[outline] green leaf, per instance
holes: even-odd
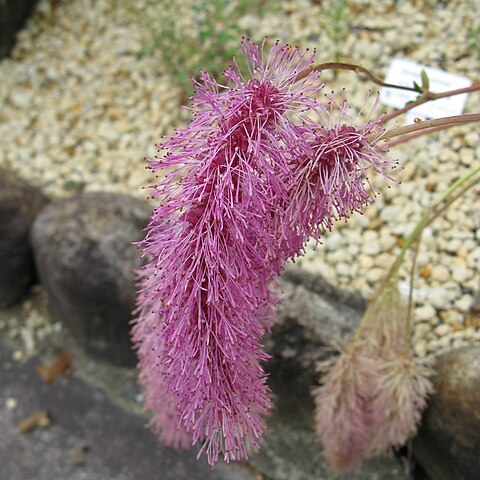
[[[421,72],[422,86],[423,90],[429,90],[429,85],[430,87],[428,75],[424,69],[422,69]]]

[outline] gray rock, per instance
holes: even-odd
[[[7,170],[0,169],[0,308],[8,307],[20,299],[34,280],[35,276],[33,259],[29,241],[29,229],[36,215],[48,200],[39,190],[31,186]]]
[[[39,275],[48,294],[53,314],[68,327],[81,345],[88,353],[120,365],[133,365],[136,361],[130,344],[129,331],[135,300],[135,270],[141,266],[140,254],[131,243],[140,240],[150,213],[148,203],[126,195],[101,192],[82,194],[51,204],[44,209],[35,221],[32,231],[32,242]]]
[[[435,387],[437,392],[432,396],[427,410],[424,415],[421,428],[413,444],[413,453],[426,472],[435,480],[471,480],[480,479],[480,347],[472,346],[449,352],[438,359],[436,367]]]
[[[320,276],[312,274],[302,269],[292,265],[285,270],[280,280],[281,294],[281,302],[278,307],[276,321],[270,336],[266,340],[265,344],[267,351],[277,359],[292,361],[306,373],[311,379],[315,374],[315,365],[336,350],[356,328],[366,307],[366,301],[359,296],[331,285]]]
[[[37,0],[0,0],[0,58],[4,57],[8,55],[15,42],[15,38],[17,31],[21,29],[30,15]]]

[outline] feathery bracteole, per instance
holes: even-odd
[[[430,379],[433,375],[433,371],[430,365],[424,361],[414,358],[410,351],[382,359],[379,363],[379,370],[376,385],[372,392],[372,411],[377,421],[368,442],[367,451],[367,456],[372,457],[385,453],[392,447],[401,447],[414,435],[420,422],[422,411],[427,407],[427,397],[433,393],[433,385]]]

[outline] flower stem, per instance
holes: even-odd
[[[336,62],[327,62],[309,68],[296,77],[299,81],[307,76],[313,71],[338,70],[346,70],[365,75],[370,80],[374,83],[380,86],[419,93],[421,93],[421,97],[412,102],[407,103],[407,105],[388,114],[384,114],[381,118],[381,122],[385,123],[394,118],[418,106],[426,103],[430,101],[457,95],[469,93],[480,90],[480,84],[476,83],[468,87],[448,91],[439,93],[435,93],[428,90],[423,90],[419,92],[418,88],[392,84],[384,82],[363,66],[348,63]],[[446,125],[442,128],[447,128],[452,125]],[[405,138],[406,141],[411,138]],[[398,140],[395,144],[400,143]],[[420,135],[410,137],[413,138]]]
[[[471,179],[480,173],[480,167],[476,167],[470,172],[453,183],[424,213],[407,239],[401,251],[382,282],[379,286],[373,298],[378,298],[383,288],[394,275],[396,275],[403,262],[406,253],[410,248],[419,238],[425,227],[429,225],[443,210],[459,197],[450,198],[454,193]],[[477,180],[461,191],[462,195],[465,191],[474,186],[479,181]],[[445,201],[449,202],[439,211],[437,211],[438,207],[442,205]]]
[[[412,140],[421,136],[429,134],[449,128],[453,126],[451,123],[446,125],[441,125],[434,127],[428,128],[424,130],[420,130],[413,133],[408,134],[398,137],[394,140],[387,142],[386,146],[388,149],[399,144]]]
[[[418,131],[429,130],[433,128],[440,127],[446,128],[460,124],[480,121],[480,114],[468,114],[466,115],[462,115],[446,117],[430,120],[416,122],[412,124],[385,131],[384,135],[375,140],[377,144],[379,140],[384,140]],[[430,131],[425,133],[431,133]]]
[[[416,263],[417,258],[420,246],[423,229],[419,234],[417,240],[414,245],[414,249],[411,267],[410,268],[409,292],[406,323],[405,324],[405,346],[409,345],[409,339],[411,328],[411,322],[413,310],[413,293],[415,277]]]
[[[410,280],[409,299],[406,323],[405,328],[405,338],[407,341],[411,330],[411,322],[413,310],[413,289],[415,265],[423,230],[419,234],[415,246],[410,275]],[[453,203],[470,189],[474,187],[480,180],[476,180],[466,184],[458,191],[446,201],[441,208],[437,209],[429,218],[424,228],[429,225],[453,204]]]
[[[301,80],[307,76],[313,71],[338,70],[346,70],[365,75],[370,80],[374,83],[380,86],[415,92],[419,93],[417,88],[398,85],[388,83],[384,82],[364,67],[359,65],[339,62],[327,62],[311,67],[298,75],[297,80]],[[434,94],[432,92],[426,91],[422,93],[429,96]]]
[[[405,329],[405,338],[408,339],[411,329],[411,321],[413,310],[413,274],[421,236],[425,228],[443,213],[452,204],[469,190],[480,182],[480,178],[468,183],[468,181],[480,173],[480,167],[477,167],[451,185],[444,194],[427,209],[407,239],[400,253],[377,289],[373,297],[367,308],[352,340],[356,341],[360,340],[361,332],[368,318],[367,312],[372,308],[376,301],[381,298],[382,292],[397,274],[404,260],[407,251],[415,244],[415,249],[410,281],[409,299]]]
[[[439,93],[435,93],[428,90],[423,90],[419,92],[418,88],[392,84],[384,82],[367,69],[359,65],[339,62],[327,62],[309,68],[296,77],[299,81],[307,76],[313,71],[338,70],[343,70],[352,71],[358,74],[362,74],[375,84],[388,88],[393,88],[401,90],[410,91],[421,94],[420,98],[414,101],[409,103],[403,107],[381,117],[382,124],[414,108],[427,102],[461,94],[469,93],[480,90],[480,82],[467,87]]]
[[[382,123],[385,123],[394,118],[404,113],[405,113],[418,106],[426,103],[430,101],[457,95],[462,94],[469,93],[480,90],[480,84],[474,84],[469,87],[462,88],[439,93],[428,92],[423,95],[415,101],[407,103],[407,105],[388,114],[383,115],[381,118]]]

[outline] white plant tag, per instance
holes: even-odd
[[[422,85],[421,70],[425,70],[429,80],[429,90],[436,93],[465,88],[472,84],[471,80],[466,77],[449,73],[439,69],[426,66],[404,59],[393,59],[384,82],[404,86],[412,87],[414,80],[418,85]],[[462,114],[469,94],[460,94],[452,97],[448,97],[426,103],[409,111],[407,115],[407,123],[412,123],[414,118],[431,119]],[[380,94],[380,100],[385,105],[401,109],[407,102],[415,100],[419,94],[412,92],[391,88],[382,87]]]

